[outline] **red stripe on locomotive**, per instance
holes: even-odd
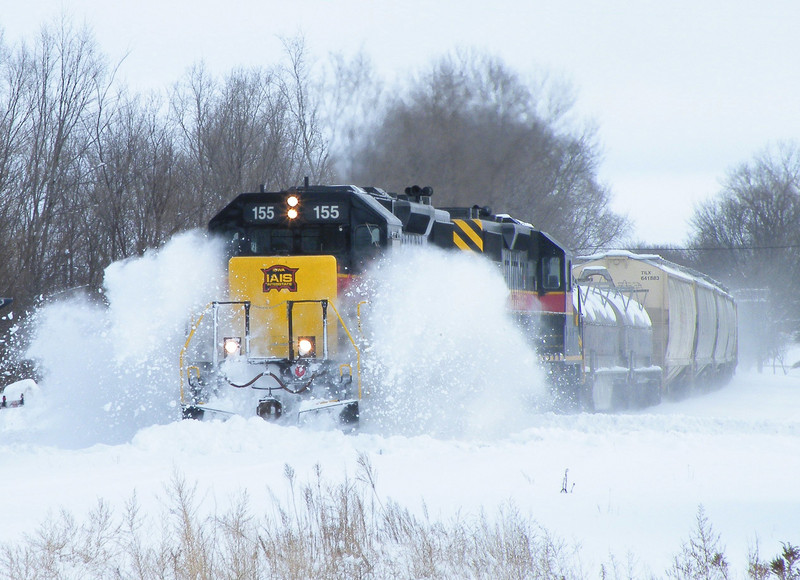
[[[531,292],[516,292],[512,291],[510,298],[510,306],[512,310],[518,311],[541,312],[566,313],[572,313],[573,309],[572,305],[572,301],[567,299],[568,294],[561,292],[554,292],[541,295]]]

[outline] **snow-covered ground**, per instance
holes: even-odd
[[[3,505],[0,511],[0,542],[14,540],[63,507],[78,515],[86,513],[100,497],[119,507],[135,493],[143,505],[153,505],[176,472],[197,484],[206,501],[222,510],[238,491],[247,490],[254,504],[269,501],[268,488],[283,497],[285,464],[292,465],[300,479],[311,480],[315,464],[326,476],[336,480],[355,473],[358,453],[367,453],[378,475],[378,492],[414,509],[426,504],[433,515],[470,514],[511,502],[547,529],[579,547],[587,569],[594,570],[612,554],[621,561],[631,554],[654,571],[664,571],[694,527],[694,519],[700,504],[721,538],[732,566],[743,570],[748,548],[759,544],[763,557],[777,555],[783,542],[800,540],[800,374],[787,376],[741,373],[725,389],[678,403],[669,403],[643,413],[615,415],[534,415],[528,428],[491,439],[448,439],[425,436],[384,436],[370,432],[354,435],[276,426],[257,419],[236,418],[225,422],[180,422],[143,428],[127,443],[72,449],[14,441],[0,445]],[[30,409],[19,409],[2,413],[4,433]],[[565,474],[569,493],[562,493]]]
[[[536,410],[535,405],[503,426],[503,407],[494,408],[491,428],[473,420],[454,429],[429,429],[432,419],[443,423],[465,411],[477,395],[467,388],[466,397],[444,392],[430,398],[441,409],[415,432],[398,423],[367,423],[359,434],[272,425],[255,418],[234,418],[226,422],[171,421],[151,413],[153,405],[170,409],[170,395],[159,395],[167,380],[150,348],[161,348],[125,335],[125,353],[140,352],[149,363],[142,368],[134,355],[122,358],[113,333],[122,308],[111,299],[108,312],[89,305],[62,305],[42,318],[36,354],[54,367],[37,396],[22,408],[0,411],[0,542],[15,541],[64,507],[79,518],[103,499],[120,508],[134,495],[146,509],[160,507],[169,481],[178,473],[197,486],[206,508],[223,511],[241,490],[247,490],[253,508],[271,503],[271,493],[283,498],[286,489],[285,464],[293,467],[299,480],[311,481],[317,464],[326,478],[336,481],[356,473],[359,454],[367,454],[376,472],[378,493],[422,514],[423,501],[432,517],[489,513],[509,503],[570,544],[578,546],[584,569],[595,575],[602,562],[632,560],[639,567],[662,575],[693,530],[698,509],[702,504],[737,576],[743,577],[748,549],[758,544],[763,560],[777,555],[783,542],[800,543],[800,370],[761,374],[740,370],[729,385],[716,391],[634,413],[560,415]],[[173,291],[143,287],[156,263],[145,260],[120,266],[107,277],[107,294],[119,295],[114,276],[122,277],[121,287],[129,287],[122,270],[141,279],[129,301],[145,308],[139,293]],[[110,391],[122,367],[134,375],[124,393],[138,404],[110,400]],[[171,323],[168,313],[182,310],[184,304],[172,304],[152,320],[165,334]],[[86,345],[97,341],[95,354],[115,360],[115,372],[97,366]],[[191,273],[197,265],[177,260],[168,271],[180,278],[182,267]],[[502,384],[485,384],[485,401]],[[124,324],[142,326],[141,317]],[[800,350],[787,359],[800,361]]]

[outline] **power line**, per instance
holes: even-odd
[[[578,248],[575,253],[582,253],[585,251],[589,253],[596,253],[606,251],[656,252],[688,252],[711,251],[720,251],[773,250],[800,249],[800,244],[792,244],[788,245],[760,246],[739,246],[717,247],[642,247],[632,248],[628,247],[610,248],[604,248],[596,250]]]

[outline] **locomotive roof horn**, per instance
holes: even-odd
[[[433,194],[433,188],[430,186],[421,187],[416,185],[405,188],[404,192],[409,198],[413,198],[416,202],[420,202],[430,204],[430,199]]]

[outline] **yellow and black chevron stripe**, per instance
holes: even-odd
[[[464,220],[460,219],[453,220],[454,225],[453,236],[453,242],[456,247],[465,251],[484,252],[483,235],[483,228],[482,221],[477,219]]]

